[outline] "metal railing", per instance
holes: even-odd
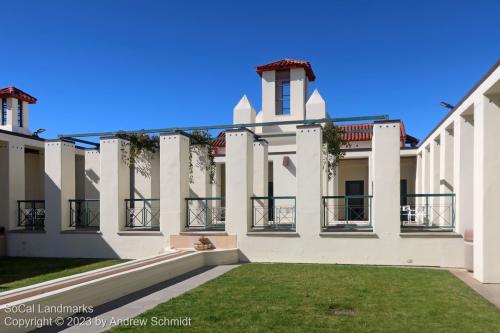
[[[455,193],[443,193],[441,194],[407,194],[401,196],[400,218],[402,227],[405,228],[413,227],[422,228],[443,228],[450,229],[454,228],[455,222]]]
[[[252,221],[252,230],[296,230],[296,196],[273,196],[271,197],[251,197]]]
[[[373,196],[369,195],[349,195],[347,196],[323,196],[323,228],[327,229],[330,228],[340,228],[372,228],[372,200]]]
[[[186,202],[186,228],[193,230],[225,230],[225,216],[224,197],[191,197],[189,198],[185,198]]]
[[[99,199],[69,199],[70,207],[70,227],[94,229],[98,229],[100,225],[100,203]]]
[[[45,200],[17,200],[17,210],[18,226],[26,229],[27,230],[44,230],[45,212]]]
[[[160,222],[160,199],[125,199],[126,207],[126,220],[125,227],[133,229],[146,229],[159,230]]]

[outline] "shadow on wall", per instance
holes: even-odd
[[[295,178],[296,176],[296,167],[292,160],[289,156],[284,156],[283,159],[283,165]]]

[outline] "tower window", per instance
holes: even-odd
[[[277,71],[276,74],[276,115],[286,115],[290,114],[290,71]]]
[[[23,102],[20,100],[18,100],[18,123],[19,127],[23,127]]]
[[[1,110],[1,125],[6,125],[7,123],[7,99],[5,98],[2,99]]]

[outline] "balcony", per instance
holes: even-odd
[[[126,209],[126,218],[125,225],[126,229],[137,230],[159,230],[160,226],[160,199],[125,199]]]
[[[225,216],[224,197],[202,197],[196,198],[192,197],[190,198],[186,198],[186,229],[189,230],[221,231],[225,231]]]
[[[17,209],[18,227],[22,228],[26,230],[32,230],[39,231],[44,230],[45,214],[45,200],[17,200]]]
[[[368,230],[372,229],[372,200],[373,196],[369,195],[350,195],[346,196],[323,196],[323,231],[345,231]]]
[[[100,226],[100,203],[99,199],[75,199],[69,200],[70,206],[70,227],[74,227],[76,229],[85,229],[98,230]]]
[[[406,194],[401,197],[400,217],[402,230],[407,231],[449,231],[454,229],[455,223],[455,193],[443,193],[441,194]]]
[[[252,221],[252,231],[296,231],[296,196],[273,196],[271,197],[251,197]]]

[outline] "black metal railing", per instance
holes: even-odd
[[[296,230],[296,196],[268,196],[266,197],[251,197],[252,221],[252,230]]]
[[[348,195],[346,196],[323,196],[323,229],[345,229],[372,228],[372,195]]]
[[[70,227],[73,227],[77,229],[99,229],[100,223],[100,203],[99,199],[73,199],[69,200],[70,206]]]
[[[45,200],[17,200],[17,210],[18,226],[26,229],[27,230],[44,230],[45,212]]]
[[[158,230],[160,225],[160,199],[125,199],[126,207],[126,220],[125,227],[132,229],[147,229]]]
[[[186,229],[190,230],[225,230],[225,216],[224,197],[191,197],[186,199]]]
[[[400,217],[402,228],[422,228],[453,229],[455,225],[455,193],[437,193],[435,194],[406,194],[401,196]]]

